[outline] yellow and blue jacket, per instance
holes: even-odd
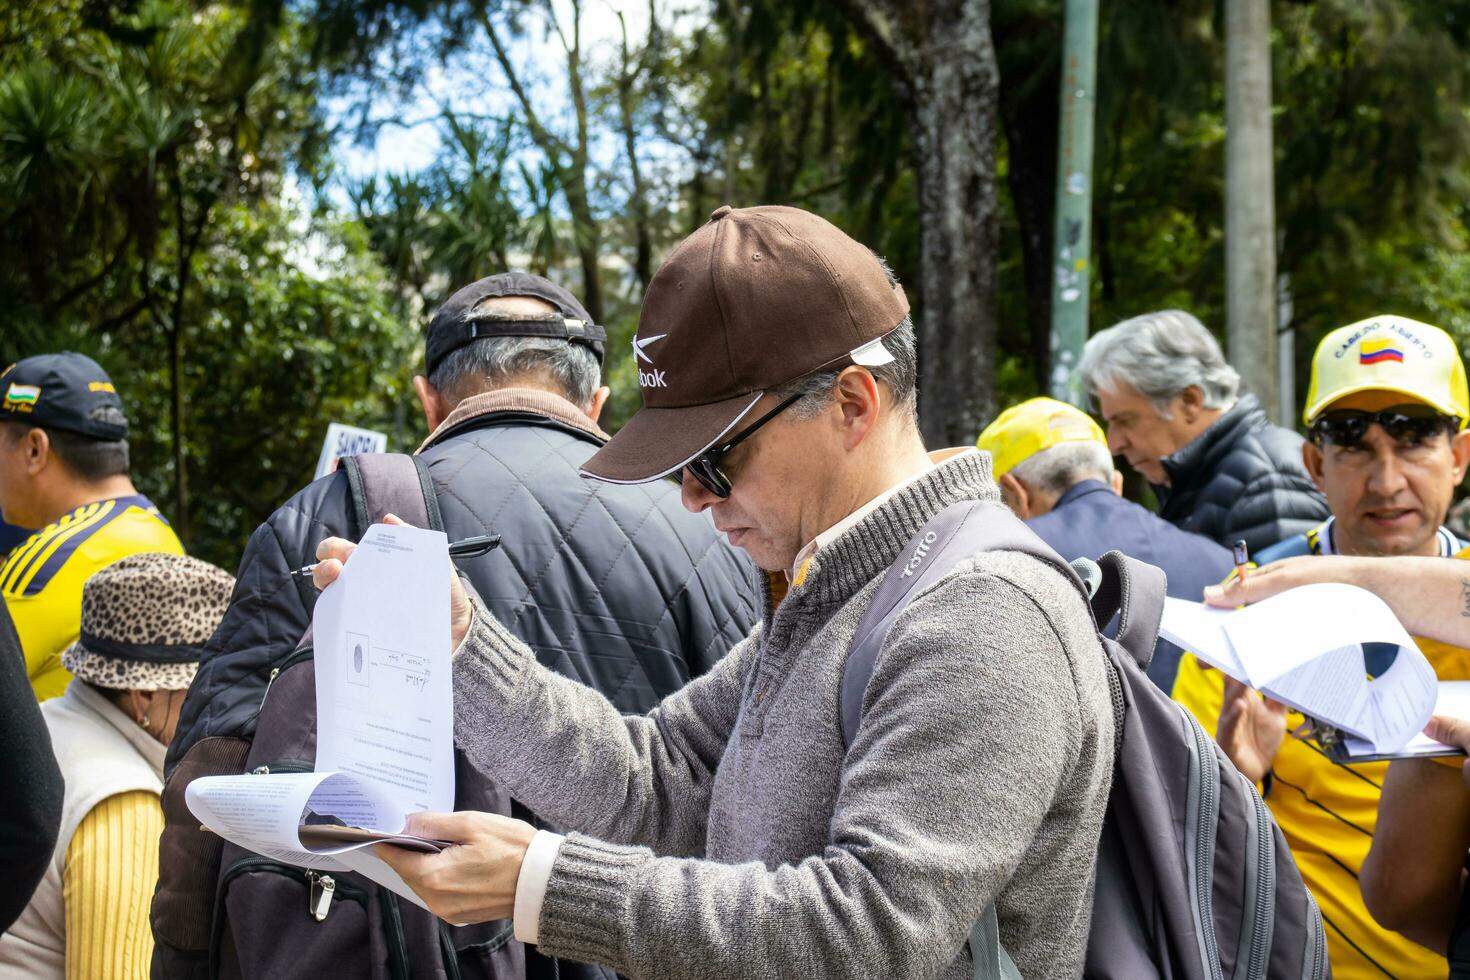
[[[183,553],[183,548],[173,530],[151,502],[140,494],[97,501],[79,507],[16,545],[0,569],[0,592],[8,606],[20,639],[30,681],[39,701],[60,695],[72,676],[61,667],[61,654],[79,638],[82,592],[85,581],[100,568],[131,554],[147,552]]]

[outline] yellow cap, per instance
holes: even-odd
[[[1308,426],[1336,400],[1362,391],[1393,391],[1430,405],[1446,415],[1460,417],[1462,428],[1470,418],[1470,401],[1464,364],[1455,340],[1440,328],[1404,317],[1384,314],[1333,330],[1320,342],[1313,359],[1303,419]]]
[[[1070,405],[1047,397],[1037,397],[1014,406],[1004,411],[982,432],[977,441],[977,448],[990,452],[993,458],[993,476],[998,478],[1031,456],[1065,442],[1080,441],[1093,441],[1106,447],[1106,438],[1101,428],[1089,415]]]

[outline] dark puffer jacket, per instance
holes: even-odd
[[[459,563],[492,613],[536,651],[543,664],[598,689],[623,712],[642,713],[715,662],[758,621],[763,600],[757,570],[717,535],[708,517],[684,511],[672,482],[625,487],[581,478],[578,468],[603,442],[585,417],[575,418],[571,404],[543,393],[514,390],[476,396],[462,404],[421,451],[435,484],[446,531],[451,541],[488,532],[502,534],[502,546],[488,555]],[[212,734],[250,735],[271,664],[287,657],[307,628],[317,593],[310,583],[287,572],[310,562],[323,537],[356,536],[346,478],[342,472],[318,480],[286,502],[255,532],[245,550],[230,607],[205,652],[168,754],[169,772],[195,742]],[[538,404],[556,412],[526,410]]]
[[[1269,423],[1255,395],[1246,395],[1190,443],[1161,461],[1171,480],[1169,486],[1155,486],[1160,516],[1181,528],[1210,538],[1227,547],[1244,538],[1253,554],[1289,536],[1307,531],[1330,515],[1326,501],[1313,484],[1301,460],[1302,437],[1295,432]]]

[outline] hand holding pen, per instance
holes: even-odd
[[[448,547],[449,556],[453,560],[483,556],[498,547],[501,542],[501,536],[497,534],[489,534],[466,538],[450,543]],[[319,563],[313,563],[290,571],[288,575],[310,577],[313,571],[317,568]]]

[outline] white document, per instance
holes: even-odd
[[[1433,715],[1461,719],[1470,719],[1470,681],[1439,681]],[[1419,732],[1395,754],[1402,757],[1425,757],[1455,753],[1450,747]],[[1365,740],[1349,736],[1344,741],[1349,756],[1362,756],[1374,754],[1374,746]]]
[[[326,824],[377,832],[380,839],[401,834],[409,813],[427,810],[451,812],[454,800],[448,541],[442,532],[379,524],[371,527],[345,565],[342,575],[319,599],[313,615],[314,659],[317,710],[317,772],[206,777],[191,782],[185,795],[188,806],[207,828],[241,846],[291,864],[327,870],[356,870],[418,904],[423,904],[390,868],[366,849],[370,843],[301,843],[305,825]]]
[[[1306,715],[1362,739],[1380,753],[1396,752],[1422,731],[1434,708],[1437,687],[1434,671],[1387,605],[1370,591],[1343,584],[1314,584],[1293,589],[1243,609],[1214,609],[1181,600],[1167,599],[1161,634],[1214,667]],[[1369,678],[1362,647],[1370,643],[1389,644],[1398,649],[1392,665],[1379,677]]]

